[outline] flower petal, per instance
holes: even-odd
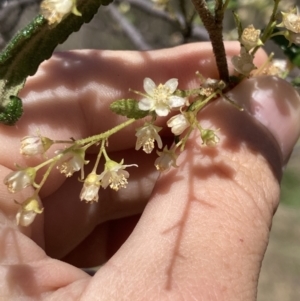
[[[138,106],[140,110],[147,111],[153,109],[154,105],[154,100],[149,98],[144,98],[139,101]]]
[[[178,84],[178,79],[174,78],[170,79],[163,85],[169,89],[169,92],[170,94],[174,93],[177,88]]]
[[[158,116],[166,116],[168,115],[170,111],[168,107],[164,106],[156,106],[155,111]]]
[[[175,95],[171,95],[173,96],[170,96],[168,100],[169,104],[169,105],[171,108],[180,107],[184,105],[185,103],[185,99],[181,97]]]
[[[145,78],[143,84],[144,89],[147,94],[151,96],[152,96],[155,89],[156,89],[156,85],[153,80],[149,78]]]

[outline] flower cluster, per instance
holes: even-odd
[[[277,24],[276,15],[276,10],[273,11],[273,16],[270,20],[262,35],[260,30],[256,29],[252,24],[243,29],[238,16],[235,14],[239,36],[239,41],[241,45],[240,54],[232,57],[231,61],[234,68],[239,74],[242,77],[248,77],[253,75],[252,70],[257,69],[253,63],[254,55],[258,48],[264,44],[268,39],[276,36],[283,35],[289,42],[288,48],[293,43],[300,46],[300,16],[297,7],[296,7],[286,12],[281,12],[282,18],[281,23]],[[262,74],[275,74],[279,76],[286,76],[286,70],[282,71],[282,68],[273,67],[271,62],[268,67],[263,70]],[[278,27],[283,27],[284,29],[280,31],[275,28]]]
[[[97,202],[99,198],[99,191],[100,187],[107,188],[108,186],[112,189],[117,191],[121,188],[126,188],[129,173],[125,169],[132,166],[137,166],[136,164],[128,165],[123,165],[123,160],[119,163],[111,160],[105,150],[105,145],[106,139],[99,138],[98,140],[93,137],[92,142],[88,141],[81,146],[79,141],[55,141],[40,135],[38,136],[27,136],[22,139],[20,153],[26,156],[40,155],[44,155],[51,145],[57,143],[72,144],[69,147],[56,151],[55,156],[34,167],[18,167],[18,170],[10,172],[5,178],[4,183],[11,193],[16,193],[31,185],[36,189],[31,197],[30,197],[22,203],[15,202],[20,205],[16,218],[17,224],[23,226],[29,226],[34,220],[37,214],[41,214],[43,209],[40,205],[38,194],[49,175],[52,169],[55,165],[59,171],[67,177],[71,176],[76,172],[81,171],[81,179],[84,180],[84,166],[90,162],[85,160],[86,149],[100,141],[102,142],[98,157],[93,170],[85,179],[79,198],[89,203]],[[106,162],[103,173],[98,174],[96,172],[100,158],[103,154]],[[35,182],[38,171],[45,166],[49,166],[40,183]]]
[[[121,188],[126,188],[127,184],[128,184],[127,179],[129,177],[129,173],[125,169],[132,166],[138,166],[135,164],[127,165],[123,165],[123,160],[119,163],[112,160],[108,160],[105,164],[105,170],[99,175],[93,170],[86,178],[82,189],[80,194],[80,198],[83,202],[84,199],[87,203],[90,202],[98,202],[99,197],[98,194],[100,187],[103,187],[105,190],[108,186],[113,190],[117,191]]]
[[[203,78],[201,74],[197,74],[201,81],[201,86],[195,90],[191,90],[187,95],[197,97],[191,105],[182,91],[177,90],[178,84],[178,80],[174,78],[169,80],[164,84],[156,85],[153,80],[149,78],[145,78],[144,83],[144,89],[147,94],[143,94],[139,92],[135,92],[143,96],[138,105],[139,109],[143,111],[148,111],[150,116],[154,117],[151,122],[147,121],[142,127],[138,128],[136,133],[137,139],[136,146],[136,150],[142,148],[147,154],[151,153],[154,148],[154,142],[157,141],[157,146],[161,149],[163,145],[162,140],[158,133],[162,128],[154,125],[153,123],[156,117],[165,117],[175,110],[180,111],[180,113],[175,115],[168,119],[166,123],[178,142],[169,149],[166,145],[161,152],[157,151],[158,157],[154,164],[157,169],[162,172],[167,170],[171,167],[177,167],[176,162],[177,156],[176,151],[179,146],[182,152],[186,142],[191,133],[192,129],[199,129],[203,145],[210,146],[217,145],[218,139],[213,130],[206,129],[202,129],[197,119],[197,113],[212,99],[225,88],[224,82],[217,80]]]
[[[111,135],[132,123],[135,119],[131,119],[107,132],[80,140],[53,140],[41,135],[27,136],[22,139],[20,153],[25,156],[39,156],[46,160],[35,167],[20,167],[6,176],[3,182],[11,193],[16,193],[31,185],[35,188],[34,194],[21,204],[16,217],[18,225],[27,226],[33,222],[36,215],[43,212],[38,195],[54,166],[68,178],[76,172],[81,172],[80,180],[84,182],[79,196],[80,200],[89,203],[98,202],[100,188],[106,189],[108,187],[116,191],[127,186],[129,175],[127,168],[138,165],[134,164],[125,165],[123,160],[119,163],[111,159],[106,152],[107,141]],[[136,92],[144,97],[137,104],[138,112],[146,112],[153,119],[146,122],[136,130],[136,151],[142,148],[145,153],[150,154],[153,150],[156,143],[161,152],[157,152],[158,157],[154,163],[155,167],[161,172],[166,171],[172,167],[176,167],[177,152],[178,148],[182,151],[193,129],[198,129],[203,143],[208,146],[213,146],[219,141],[213,130],[207,129],[202,129],[197,119],[197,113],[225,87],[224,82],[201,77],[202,82],[200,87],[191,91],[187,94],[177,89],[179,80],[173,78],[162,84],[157,85],[149,78],[145,78],[144,83],[145,94]],[[170,117],[166,123],[176,138],[177,143],[170,147],[164,146],[159,133],[163,128],[154,124],[157,118],[166,116],[173,111],[178,111],[176,115]],[[85,159],[88,147],[100,145],[99,152],[92,171],[84,178],[84,166],[90,162]],[[58,143],[65,144],[63,148],[57,150],[52,158],[47,159],[46,153],[51,146]],[[36,182],[38,171],[47,166],[48,167],[40,182]],[[104,171],[97,173],[99,162],[104,157]],[[194,102],[190,104],[186,96],[194,96]]]

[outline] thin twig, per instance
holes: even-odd
[[[147,13],[148,14],[165,21],[171,24],[172,26],[177,27],[181,29],[184,25],[184,21],[183,16],[179,15],[181,14],[176,14],[176,17],[175,17],[164,11],[156,8],[149,1],[145,0],[126,0],[127,3]],[[200,41],[208,41],[209,37],[206,31],[202,26],[196,25],[193,24],[191,30],[190,37],[196,39]],[[123,1],[121,0],[116,0],[115,3],[120,3]]]
[[[222,24],[224,12],[222,7],[220,7],[222,0],[218,0],[216,6],[216,14],[214,17],[209,10],[204,0],[192,0],[193,3],[204,25],[208,32],[212,44],[213,50],[215,57],[220,79],[227,83],[229,82],[229,75],[225,49],[223,42],[223,33],[222,35],[223,28],[223,24]]]
[[[139,32],[137,28],[128,21],[125,16],[122,15],[114,4],[112,4],[107,7],[108,11],[114,20],[119,23],[122,29],[126,35],[130,40],[136,47],[137,49],[142,50],[147,50],[152,48],[144,39],[140,32]]]
[[[144,11],[159,18],[167,21],[171,23],[177,23],[176,19],[168,13],[162,10],[155,8],[151,2],[150,1],[138,0],[126,0],[127,3]],[[125,1],[120,0],[116,0],[115,3],[120,3]]]

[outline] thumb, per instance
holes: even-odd
[[[91,297],[89,291],[94,293],[98,290],[104,300],[245,300],[255,300],[259,273],[264,253],[266,249],[273,215],[278,205],[280,189],[279,184],[282,172],[282,166],[287,159],[299,135],[300,127],[300,97],[285,81],[272,77],[261,77],[244,81],[227,95],[234,101],[245,107],[243,113],[222,100],[213,103],[200,114],[201,125],[205,128],[219,129],[220,144],[215,148],[202,147],[199,137],[194,137],[177,161],[178,167],[162,175],[153,192],[152,197],[135,229],[127,241],[105,266],[101,268],[92,280],[85,296],[88,301]]]

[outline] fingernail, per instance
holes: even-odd
[[[300,135],[300,97],[296,90],[288,83],[284,80],[277,77],[263,76],[245,80],[227,94],[229,98],[244,108],[247,112],[268,129],[270,133],[274,136],[278,143],[281,150],[284,162],[287,161]]]

